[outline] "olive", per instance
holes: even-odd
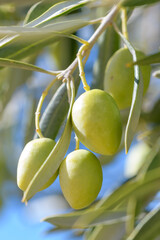
[[[59,175],[60,185],[64,196],[72,208],[77,209],[81,209],[88,206],[89,205],[95,200],[101,188],[102,182],[102,169],[99,161],[95,155],[89,151],[87,150],[79,149],[81,150],[76,150],[70,153],[65,159],[62,163],[59,170]]]
[[[76,134],[80,141],[88,148],[92,151],[104,155],[110,155],[115,154],[120,144],[122,132],[122,127],[120,114],[119,110],[115,101],[109,94],[102,90],[97,89],[93,89],[82,94],[75,102],[73,106],[72,113],[72,117],[73,127]]]
[[[20,189],[24,191],[26,190],[29,184],[36,173],[39,169],[50,153],[53,148],[55,144],[55,141],[51,139],[47,138],[42,138],[38,139],[35,139],[29,142],[24,148],[20,156],[18,164],[17,173],[17,184]],[[58,174],[58,170],[48,181],[40,190],[42,190],[46,188],[52,184],[56,178]]]
[[[130,52],[127,48],[121,48],[113,54],[113,55],[108,62],[106,68],[105,72],[104,85],[104,90],[110,94],[112,95],[118,105],[119,109],[123,109],[128,107],[131,105],[132,97],[134,82],[134,67],[127,67],[127,64],[133,61],[132,56]],[[140,66],[140,69],[143,79],[144,88],[143,93],[145,94],[148,88],[150,80],[150,77],[151,67],[148,65],[144,66]],[[136,51],[137,57],[138,59],[143,58],[146,56],[142,52],[138,50]]]

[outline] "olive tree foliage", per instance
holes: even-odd
[[[133,21],[138,21],[141,14],[155,6],[159,7],[159,0],[121,0],[117,1],[103,0],[70,0],[66,1],[48,0],[40,1],[32,0],[28,1],[18,0],[0,0],[0,7],[0,117],[0,148],[1,152],[0,161],[0,185],[2,194],[4,182],[10,180],[16,183],[16,170],[18,158],[23,146],[32,139],[45,136],[56,141],[54,148],[37,171],[24,191],[22,201],[26,202],[34,196],[58,169],[66,154],[70,145],[74,141],[71,137],[72,131],[71,114],[76,95],[80,88],[84,88],[81,92],[91,89],[104,89],[105,70],[108,62],[116,51],[123,47],[127,48],[132,57],[130,62],[125,63],[127,67],[133,69],[134,75],[134,85],[131,98],[131,105],[127,108],[120,110],[123,129],[121,144],[117,153],[111,156],[98,155],[102,165],[106,165],[116,157],[120,151],[124,150],[127,154],[133,141],[140,139],[144,146],[136,149],[130,156],[129,174],[126,181],[115,189],[110,194],[99,199],[92,205],[84,209],[58,215],[46,216],[43,220],[52,224],[53,228],[49,233],[54,234],[55,230],[63,231],[67,229],[81,229],[80,233],[86,239],[108,239],[147,240],[160,238],[160,209],[158,204],[151,209],[146,208],[159,190],[160,174],[160,116],[159,112],[160,106],[160,98],[156,95],[157,89],[151,80],[160,78],[160,72],[159,68],[160,58],[158,47],[139,59],[137,51],[140,39],[132,36],[138,34],[138,23],[131,33],[129,30]],[[141,72],[142,65],[151,68],[150,92],[143,96],[143,78]],[[96,45],[97,51],[92,68],[92,79],[89,84],[85,68]],[[149,41],[154,40],[159,43],[157,39],[153,40],[154,34],[151,19],[146,26],[145,32],[151,32]],[[20,106],[23,111],[20,116],[16,115]],[[115,85],[120,86],[122,82],[116,82]],[[18,144],[17,153],[13,151]],[[76,137],[75,144],[77,148],[78,142]],[[0,200],[5,200],[1,193]],[[129,87],[126,83],[124,91]]]

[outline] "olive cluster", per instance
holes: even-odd
[[[62,191],[66,199],[72,208],[77,209],[81,209],[91,204],[96,198],[101,188],[102,182],[102,167],[97,157],[91,152],[104,155],[112,155],[116,153],[120,145],[122,133],[122,126],[120,112],[118,106],[122,108],[126,107],[130,104],[131,100],[125,92],[128,91],[133,91],[134,74],[133,68],[130,69],[126,67],[126,63],[131,61],[131,57],[128,50],[124,48],[116,52],[110,60],[106,68],[105,79],[104,83],[105,91],[97,89],[90,90],[84,93],[74,102],[72,110],[72,123],[74,131],[80,142],[90,150],[85,150],[81,149],[71,152],[64,160],[57,171],[49,181],[45,184],[41,190],[53,183],[59,172],[59,178]],[[19,159],[17,179],[19,188],[25,191],[28,185],[53,148],[55,144],[53,140],[46,138],[42,138],[33,140],[26,145]],[[144,88],[146,92],[149,82],[148,78],[149,74],[149,70],[145,68],[141,70],[144,78]],[[143,56],[139,51],[137,56]],[[145,81],[145,77],[148,79]]]

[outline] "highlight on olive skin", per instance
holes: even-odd
[[[112,155],[116,153],[120,144],[121,140],[122,130],[121,118],[119,110],[115,101],[109,94],[104,91],[97,89],[93,89],[82,94],[75,102],[73,106],[72,113],[72,121],[74,130],[76,134],[79,139],[87,148],[96,153],[104,155]]]
[[[29,142],[24,148],[20,156],[18,164],[17,173],[17,184],[20,189],[24,191],[26,190],[29,184],[34,176],[41,166],[48,156],[55,145],[55,141],[51,139],[47,138],[41,138],[39,139],[35,139]],[[42,190],[48,187],[54,182],[57,177],[58,173],[58,170],[48,181],[40,190]]]
[[[112,95],[112,96],[115,100],[119,108],[120,109],[124,109],[130,106],[131,105],[132,97],[134,82],[134,67],[127,67],[127,64],[132,62],[133,60],[132,56],[130,52],[127,48],[121,48],[113,54],[113,55],[108,62],[106,68],[105,72],[104,85],[104,90],[110,94]],[[143,90],[143,95],[146,93],[149,85],[150,79],[151,67],[148,65],[144,66],[140,66],[140,70],[142,75],[144,87]],[[138,60],[139,59],[143,58],[146,56],[141,51],[137,50],[136,52]]]
[[[102,178],[102,168],[100,163],[98,159],[94,154],[87,150],[79,149],[81,150],[76,150],[70,153],[65,159],[62,163],[59,170],[59,175],[60,185],[64,196],[68,202],[71,207],[75,209],[81,209],[86,207],[90,205],[96,198],[101,188],[103,176]]]

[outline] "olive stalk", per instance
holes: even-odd
[[[75,133],[75,141],[76,143],[75,150],[78,150],[79,148],[79,139]]]
[[[122,33],[127,40],[129,40],[127,28],[127,13],[126,8],[122,8],[121,12],[122,26]]]
[[[51,81],[51,82],[46,88],[43,92],[39,101],[37,109],[35,113],[35,123],[36,131],[39,137],[42,138],[44,137],[41,131],[40,126],[39,119],[40,121],[41,110],[44,100],[48,93],[48,92],[53,85],[58,79],[59,78],[56,78]]]
[[[86,44],[82,45],[77,54],[77,56],[75,59],[69,66],[66,70],[62,71],[62,73],[58,76],[62,79],[67,78],[74,73],[78,65],[78,60],[79,62],[80,70],[80,74],[84,75],[83,74],[83,66],[81,62],[82,62],[84,57],[88,56],[90,51],[94,45],[97,41],[100,36],[106,29],[110,24],[112,24],[114,18],[118,12],[120,8],[120,5],[115,5],[111,10],[102,20],[100,25],[99,26],[93,34],[88,41],[88,44],[84,43]],[[85,57],[84,66],[87,59]]]

